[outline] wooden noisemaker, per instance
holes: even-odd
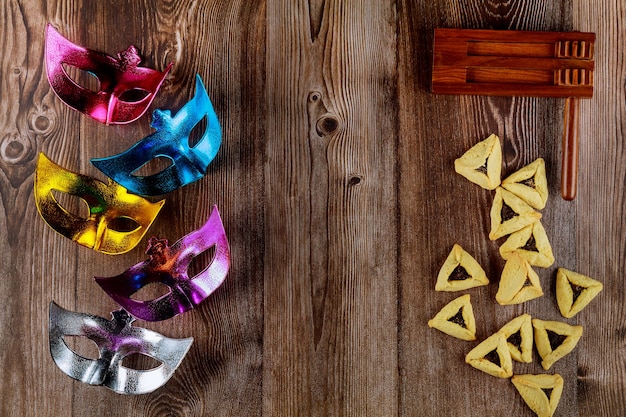
[[[562,198],[572,201],[576,196],[577,183],[578,135],[578,98],[592,98],[593,92],[593,72],[594,68],[593,51],[595,34],[584,32],[543,32],[496,30],[450,29],[435,29],[432,80],[432,92],[438,94],[550,97],[566,98],[564,117],[565,122],[563,137],[561,189]]]

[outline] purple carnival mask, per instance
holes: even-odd
[[[123,310],[113,311],[111,320],[92,315],[66,310],[51,301],[49,315],[49,343],[51,356],[56,364],[64,373],[72,378],[91,385],[104,386],[118,393],[125,394],[140,394],[152,392],[166,383],[183,360],[193,342],[193,338],[179,339],[172,339],[150,330],[131,326],[134,319]],[[83,357],[69,348],[64,339],[68,335],[88,338],[98,346],[99,358],[93,359]],[[146,370],[136,370],[122,365],[124,358],[134,354],[146,355],[162,363],[158,367]]]
[[[141,60],[135,47],[131,46],[116,57],[82,47],[74,44],[60,34],[52,25],[48,24],[46,32],[46,40],[45,57],[48,79],[53,90],[62,101],[74,109],[89,116],[102,123],[111,124],[122,124],[129,123],[139,118],[149,107],[172,65],[171,63],[164,72],[138,66]],[[64,64],[93,74],[99,80],[99,91],[92,91],[77,84],[72,80],[63,67]]]
[[[128,193],[125,188],[109,180],[108,184],[87,176],[74,173],[55,164],[42,153],[40,154],[35,174],[34,189],[35,201],[40,214],[49,226],[62,235],[84,246],[106,254],[120,254],[131,250],[137,245],[155,219],[165,200],[153,203],[142,197]],[[85,217],[72,213],[61,206],[55,197],[53,191],[68,194],[82,199],[88,206],[89,214]]]
[[[224,281],[230,266],[230,249],[222,222],[217,207],[215,206],[206,223],[199,229],[188,234],[170,246],[165,239],[151,238],[146,252],[151,258],[135,265],[120,275],[108,278],[96,277],[96,281],[109,296],[135,317],[148,321],[158,321],[168,319],[191,309],[203,301]],[[160,283],[170,288],[168,293],[153,300],[145,301],[135,300],[129,297],[145,286],[154,283]],[[189,277],[188,272],[189,265],[194,258],[212,247],[216,248],[210,264],[194,277]]]
[[[209,164],[215,157],[221,144],[221,128],[215,112],[205,88],[199,75],[196,75],[196,95],[172,117],[170,111],[157,109],[153,113],[152,127],[157,131],[146,137],[121,154],[104,158],[91,159],[92,164],[106,175],[136,194],[147,196],[162,195],[202,178]],[[138,170],[152,160],[163,156],[172,163],[159,173],[147,176],[134,175]],[[194,127],[206,117],[208,123],[202,137],[194,146],[190,146],[190,135]]]

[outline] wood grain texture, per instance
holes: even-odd
[[[267,110],[266,219],[264,338],[264,415],[366,415],[395,414],[396,402],[395,250],[395,114],[393,101],[395,16],[392,2],[379,2],[375,5],[357,1],[295,2],[268,2],[267,59]]]
[[[596,8],[575,0],[574,4],[573,23],[580,29],[590,28],[600,34],[603,41],[597,48],[596,93],[591,102],[580,102],[578,194],[576,198],[576,239],[577,245],[575,266],[584,273],[605,279],[603,302],[593,305],[588,313],[580,319],[587,332],[579,347],[577,384],[579,411],[580,416],[621,415],[626,411],[623,401],[626,370],[623,359],[626,318],[623,301],[625,294],[623,272],[626,266],[626,228],[624,212],[626,205],[626,150],[624,138],[626,131],[626,109],[625,96],[626,62],[623,51],[626,37],[626,11],[621,1],[608,1]]]
[[[401,414],[406,415],[444,415],[455,416],[478,415],[532,415],[509,382],[487,376],[463,364],[463,357],[475,343],[451,342],[448,337],[421,325],[451,299],[451,294],[435,294],[434,278],[453,243],[459,243],[478,258],[494,284],[471,291],[477,323],[479,341],[500,328],[507,321],[525,311],[538,318],[559,319],[552,284],[556,266],[563,266],[621,284],[620,274],[597,269],[623,258],[624,227],[619,213],[624,207],[622,191],[602,194],[607,205],[602,214],[618,221],[608,242],[596,235],[595,245],[581,227],[585,222],[590,229],[598,221],[599,207],[580,209],[593,200],[594,188],[610,184],[622,190],[624,178],[622,169],[608,168],[614,175],[589,175],[590,165],[580,167],[581,185],[588,194],[572,203],[563,201],[559,195],[560,149],[563,125],[563,102],[555,99],[460,97],[431,96],[428,92],[431,66],[432,36],[435,27],[493,28],[512,30],[576,30],[596,32],[599,38],[603,32],[596,24],[571,26],[569,10],[556,2],[439,2],[430,5],[406,1],[399,7],[399,83],[414,94],[400,94],[400,134],[399,153],[400,189],[413,191],[412,200],[399,197],[400,215],[400,338]],[[475,186],[453,172],[453,160],[490,133],[497,133],[503,141],[503,176],[540,157],[546,160],[551,196],[541,218],[550,238],[556,259],[554,267],[538,271],[544,287],[545,297],[521,306],[501,307],[493,301],[503,263],[497,252],[498,243],[487,240],[492,193]],[[608,371],[605,359],[624,351],[618,343],[598,343],[600,327],[594,325],[594,314],[592,308],[574,322],[582,322],[586,332],[581,345],[589,344],[582,360],[582,349],[558,362],[550,371],[560,373],[565,380],[565,388],[556,416],[619,415],[623,413],[622,395],[615,392],[623,389],[623,378],[619,376],[621,365],[615,365],[612,378],[604,379]],[[622,116],[614,110],[606,117],[588,106],[607,93],[605,84],[597,89],[595,98],[585,103],[581,115],[581,143],[605,134],[591,128],[594,120],[619,121]],[[604,319],[623,323],[623,314],[610,314],[612,297],[604,295],[594,308],[604,308]],[[543,373],[535,355],[534,364],[513,366],[516,373]],[[622,247],[621,255],[612,255],[611,262],[592,245]],[[618,59],[597,59],[623,76]],[[624,160],[622,148],[603,155],[610,161]],[[603,402],[591,400],[588,386],[605,393]],[[621,144],[624,133],[614,131],[610,143]],[[415,237],[429,237],[425,249]],[[623,20],[614,4],[614,19]],[[585,260],[580,258],[581,249],[591,256]],[[612,84],[617,78],[606,75],[605,81]],[[586,18],[587,14],[575,5],[574,9]],[[602,45],[613,52],[617,46]]]
[[[573,269],[603,281],[605,290],[571,322],[583,325],[585,331],[575,351],[553,366],[566,383],[556,416],[618,416],[626,414],[624,272],[626,268],[626,194],[625,9],[621,0],[516,0],[512,1],[328,0],[174,0],[154,2],[149,0],[6,0],[0,9],[0,290],[5,299],[0,314],[0,416],[511,416],[533,416],[509,380],[495,379],[463,363],[464,356],[477,342],[462,342],[427,327],[427,321],[455,294],[434,292],[436,273],[455,242],[475,256],[493,283],[470,291],[480,341],[522,311],[538,318],[560,320],[552,285],[557,267]],[[40,150],[68,169],[104,179],[88,160],[118,153],[150,133],[150,112],[127,126],[102,126],[63,105],[49,88],[43,63],[44,29],[48,21],[75,43],[113,54],[135,44],[147,65],[160,69],[175,63],[152,107],[177,110],[193,95],[194,75],[201,74],[224,131],[223,146],[203,179],[167,195],[165,206],[149,233],[175,240],[201,225],[217,203],[229,238],[233,262],[227,281],[197,309],[162,323],[135,323],[172,337],[195,337],[190,353],[167,385],[149,395],[125,396],[70,380],[52,363],[48,347],[48,304],[53,300],[65,308],[105,316],[117,307],[93,281],[93,276],[112,276],[145,259],[145,242],[125,255],[109,256],[81,247],[52,231],[38,215],[33,199],[33,173]],[[580,103],[578,193],[574,201],[563,201],[560,191],[564,98],[445,96],[431,94],[433,32],[436,27],[596,32],[594,97]],[[503,145],[503,176],[543,156],[551,195],[541,217],[557,260],[551,268],[537,269],[546,295],[523,305],[504,307],[494,301],[503,261],[498,254],[499,241],[488,241],[489,213],[493,195],[454,173],[453,160],[490,133],[499,134]],[[542,373],[536,351],[531,364],[514,364],[514,373]]]

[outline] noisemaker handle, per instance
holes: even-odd
[[[563,199],[571,201],[575,198],[577,191],[578,151],[578,136],[579,114],[579,99],[570,97],[566,99],[564,114],[564,128],[563,135],[562,158],[561,187],[561,194]]]

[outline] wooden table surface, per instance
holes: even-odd
[[[0,416],[533,416],[509,380],[492,377],[463,363],[466,352],[519,313],[582,325],[585,331],[575,350],[549,370],[563,375],[565,385],[556,416],[626,416],[626,313],[624,276],[626,269],[626,125],[625,80],[626,9],[622,0],[439,0],[267,0],[167,0],[5,0],[0,11],[0,293],[3,299],[0,315]],[[112,276],[143,260],[148,234],[175,240],[204,223],[214,203],[219,207],[232,249],[232,266],[226,282],[198,308],[162,323],[134,323],[172,337],[195,337],[194,344],[170,382],[153,393],[129,397],[71,380],[54,365],[48,347],[48,304],[53,300],[68,309],[107,317],[118,306],[94,283],[93,276]],[[40,150],[65,168],[104,180],[89,159],[117,154],[149,134],[152,108],[177,109],[193,95],[195,73],[204,80],[223,128],[223,146],[202,180],[172,192],[145,239],[133,251],[115,256],[95,252],[60,236],[43,222],[33,201],[33,175]],[[559,188],[564,99],[454,96],[437,96],[430,92],[433,30],[439,27],[596,32],[594,98],[581,102],[579,188],[575,201],[562,200]],[[501,137],[504,176],[541,157],[546,161],[550,195],[542,220],[557,260],[550,268],[536,268],[546,295],[518,306],[502,307],[494,299],[504,262],[497,253],[500,242],[487,239],[492,194],[454,173],[453,160],[492,132]],[[104,126],[63,105],[48,85],[43,57],[45,25],[49,22],[75,43],[113,55],[135,44],[148,66],[163,70],[170,61],[175,63],[149,112],[131,125]],[[436,275],[454,242],[471,252],[487,272],[492,284],[470,290],[477,323],[477,342],[462,342],[427,326],[427,321],[457,294],[434,292]],[[603,281],[605,290],[579,315],[566,321],[558,312],[553,288],[557,266],[571,269]],[[543,373],[536,351],[531,364],[514,364],[514,373]]]

